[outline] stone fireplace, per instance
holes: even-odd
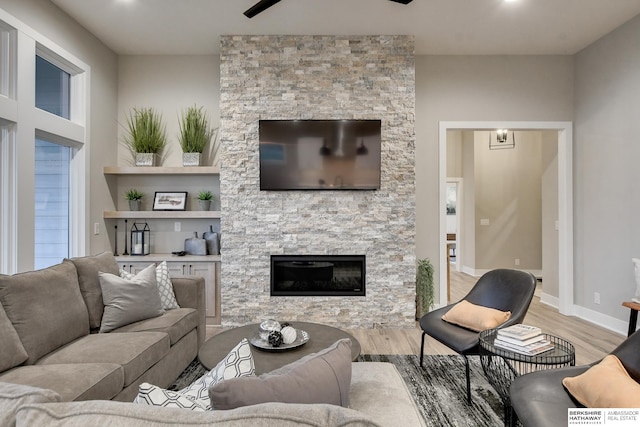
[[[415,311],[415,179],[414,163],[415,141],[415,73],[413,36],[255,36],[243,35],[221,37],[221,103],[220,107],[222,244],[221,257],[221,295],[222,323],[226,326],[240,325],[272,318],[280,320],[306,320],[344,327],[413,327]],[[376,191],[260,191],[258,125],[260,120],[308,119],[326,120],[341,119],[381,120],[381,186]],[[361,296],[271,296],[271,255],[366,255],[366,294]]]

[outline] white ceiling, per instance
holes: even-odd
[[[517,0],[509,2],[504,0],[415,0],[407,6],[386,0],[284,0],[252,19],[246,18],[242,13],[258,0],[50,0],[119,54],[210,54],[219,52],[219,38],[220,34],[319,35],[349,35],[408,34],[415,35],[416,54],[573,54],[640,13],[640,0]]]

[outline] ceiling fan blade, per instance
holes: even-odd
[[[405,5],[410,3],[413,0],[389,0],[391,1],[399,3],[405,4]]]
[[[277,3],[281,0],[260,0],[260,1],[243,13],[246,17],[251,18],[264,11]]]

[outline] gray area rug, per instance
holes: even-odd
[[[462,357],[449,355],[430,355],[424,357],[423,369],[419,365],[419,357],[414,355],[366,355],[358,357],[360,362],[391,362],[397,367],[428,426],[475,427],[485,426],[490,427],[503,425],[503,406],[500,398],[484,376],[479,357],[470,357],[472,396],[472,404],[467,404],[464,361]],[[183,389],[208,371],[195,359],[168,389],[173,390]]]

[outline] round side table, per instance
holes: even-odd
[[[505,425],[516,425],[517,420],[510,404],[509,389],[513,380],[518,376],[539,370],[552,369],[568,366],[575,366],[575,348],[570,342],[559,337],[548,334],[543,334],[547,340],[554,344],[554,349],[535,355],[527,355],[493,345],[499,329],[492,329],[481,332],[479,338],[481,364],[488,381],[500,396],[504,406]]]

